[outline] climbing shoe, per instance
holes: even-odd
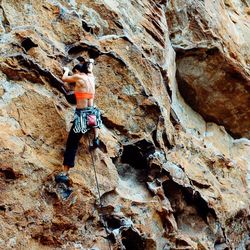
[[[69,184],[69,179],[68,175],[67,175],[64,173],[60,173],[55,176],[55,181],[58,183],[63,183],[67,185]]]
[[[59,183],[57,186],[57,191],[63,200],[66,200],[71,194],[73,192],[72,189],[63,183]]]
[[[94,138],[96,139],[93,139],[93,147],[96,148],[100,146],[100,140],[98,138]]]

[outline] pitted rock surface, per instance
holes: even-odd
[[[190,249],[249,249],[250,161],[249,65],[250,59],[250,4],[246,1],[235,0],[201,1],[196,0],[160,1],[142,0],[134,1],[116,0],[66,1],[49,0],[43,1],[26,0],[20,1],[2,0],[0,7],[0,146],[0,249],[37,249],[41,250],[110,249],[145,250]],[[73,67],[80,57],[95,58],[94,73],[97,85],[95,103],[101,109],[104,126],[100,130],[101,147],[92,152],[94,163],[89,150],[88,136],[83,136],[77,153],[76,166],[69,170],[71,194],[65,199],[65,187],[55,182],[55,176],[62,163],[66,140],[73,116],[74,107],[67,102],[61,91],[63,67]],[[96,183],[95,170],[99,186],[100,200]]]

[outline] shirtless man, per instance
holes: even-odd
[[[62,77],[62,81],[69,83],[75,83],[75,90],[74,88],[76,99],[76,108],[74,116],[74,121],[70,131],[68,137],[66,145],[66,149],[64,155],[63,169],[64,175],[68,175],[67,174],[70,168],[74,167],[74,163],[77,150],[79,142],[83,134],[92,128],[94,129],[94,138],[92,144],[94,149],[99,146],[98,131],[102,123],[101,121],[99,109],[94,107],[95,83],[95,79],[93,73],[93,68],[94,60],[89,58],[89,61],[75,65],[72,71],[73,75],[69,77],[69,69],[66,67],[64,67],[64,73]]]

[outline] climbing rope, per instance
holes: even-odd
[[[95,163],[93,153],[91,149],[90,139],[88,134],[87,133],[89,147],[89,151],[91,155],[93,169],[94,169],[95,180],[98,192],[99,201],[100,207],[100,214],[99,214],[101,222],[103,223],[105,230],[107,236],[106,237],[109,245],[109,249],[112,250],[110,242],[108,239],[109,232],[107,226],[107,225],[104,219],[103,218],[103,205],[101,199],[99,184],[97,176]]]

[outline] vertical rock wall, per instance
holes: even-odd
[[[249,245],[249,170],[250,166],[249,117],[249,72],[250,6],[247,1],[231,0],[205,1],[153,1],[149,0],[127,1],[123,0],[81,1],[22,1],[2,0],[0,10],[0,70],[0,146],[0,249],[149,249],[247,249]],[[94,71],[97,80],[96,105],[101,109],[104,125],[100,132],[101,147],[94,152],[94,162],[100,189],[102,208],[100,206],[91,156],[88,150],[88,137],[84,136],[79,147],[76,167],[70,170],[73,192],[67,200],[63,200],[53,178],[53,172],[61,165],[67,136],[73,115],[74,107],[68,104],[60,91],[62,66],[72,67],[77,61],[78,56],[95,58],[96,63]]]

